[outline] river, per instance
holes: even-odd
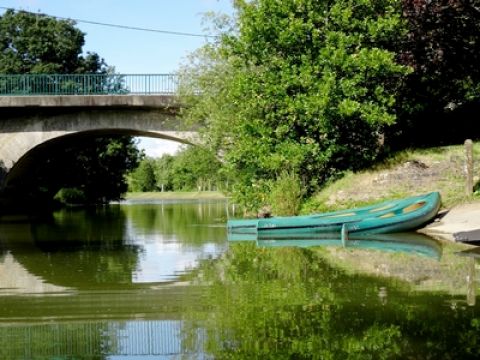
[[[232,210],[224,201],[199,201],[114,204],[99,208],[62,210],[40,219],[4,218],[0,223],[0,359],[280,359],[450,359],[480,358],[480,307],[476,299],[479,286],[475,274],[479,267],[479,252],[457,244],[445,244],[429,238],[413,234],[351,242],[347,247],[306,239],[293,243],[274,241],[227,241],[225,223]]]

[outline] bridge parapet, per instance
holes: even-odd
[[[178,87],[178,77],[173,74],[110,74],[105,74],[0,74],[0,96],[15,96],[64,95],[174,95]]]
[[[149,108],[161,108],[168,109],[177,108],[179,104],[175,95],[160,95],[143,95],[134,94],[130,95],[86,95],[82,96],[76,95],[41,95],[19,96],[0,96],[0,114],[3,107],[6,111],[9,108],[58,108],[71,107],[82,108],[105,107],[110,107]]]

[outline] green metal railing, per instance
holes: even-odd
[[[177,89],[177,77],[172,74],[26,74],[18,75],[0,74],[0,96],[22,96],[45,95],[123,95],[127,94],[152,95],[173,95]]]

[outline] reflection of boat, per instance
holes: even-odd
[[[261,219],[253,219],[229,220],[227,226],[230,233],[251,234],[302,233],[320,233],[338,236],[342,231],[351,234],[373,234],[402,232],[417,228],[430,221],[437,214],[440,204],[440,195],[437,191],[428,194],[397,200],[393,200],[370,206],[359,208],[306,216],[282,217],[277,217]]]
[[[227,232],[227,237],[228,241],[232,242],[233,241],[256,241],[257,239],[257,235],[255,230],[255,233],[244,233],[238,232],[240,233],[232,232]]]
[[[397,233],[393,234],[379,234],[359,236],[355,238],[350,238],[347,240],[320,237],[310,234],[292,234],[278,238],[268,236],[262,237],[260,234],[257,238],[257,245],[261,247],[291,247],[333,246],[351,248],[379,250],[382,251],[407,253],[440,259],[442,252],[442,247],[439,242],[427,236],[417,233]]]
[[[254,234],[254,236],[257,232],[257,226],[259,219],[231,219],[233,220],[228,220],[227,225],[228,232],[229,234],[233,233],[238,234]]]

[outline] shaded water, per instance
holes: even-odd
[[[442,244],[431,239],[417,238],[410,245],[402,240],[401,246],[385,246],[381,249],[372,245],[381,239],[344,248],[336,243],[303,248],[282,246],[279,241],[226,243],[226,205],[222,202],[125,204],[94,209],[60,211],[45,219],[33,221],[5,221],[0,224],[0,359],[98,359],[137,358],[172,359],[180,358],[291,359],[392,359],[438,359],[475,358],[480,356],[480,307],[475,299],[479,286],[474,274],[479,265],[476,252],[461,253],[465,246]],[[304,239],[300,244],[307,246],[313,243]]]

